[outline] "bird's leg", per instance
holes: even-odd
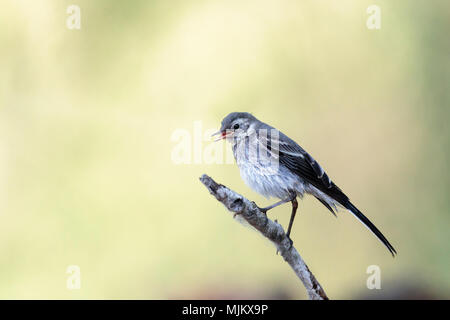
[[[292,211],[288,228],[287,233],[288,234],[286,234],[290,241],[292,247],[293,242],[290,237],[291,230],[296,213],[298,207],[298,203],[295,197],[292,201],[291,199],[292,207]]]
[[[282,200],[278,202],[277,202],[274,204],[267,207],[263,208],[258,207],[260,211],[266,214],[269,210],[274,208],[278,206],[287,202],[292,201],[292,197],[290,197],[290,198]]]

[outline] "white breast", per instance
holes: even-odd
[[[303,196],[304,190],[305,192],[304,184],[300,178],[290,172],[285,168],[279,165],[279,163],[272,163],[264,165],[255,160],[249,160],[244,152],[238,153],[234,152],[236,161],[240,170],[241,177],[247,185],[255,191],[267,198],[274,197],[281,199],[286,199],[290,197],[292,191],[296,192],[299,196]],[[233,151],[237,150],[233,147]]]

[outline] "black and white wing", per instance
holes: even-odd
[[[322,192],[337,202],[348,210],[370,230],[374,233],[381,242],[386,246],[393,256],[397,253],[394,248],[384,236],[368,218],[351,203],[349,199],[342,191],[329,177],[324,170],[316,160],[294,141],[271,126],[266,140],[267,148],[270,152],[278,156],[280,165],[284,166],[301,178],[305,182],[309,183]],[[334,214],[336,209],[324,200],[316,196],[316,198]]]
[[[260,139],[267,148],[271,152],[274,157],[278,157],[280,165],[285,167],[298,176],[304,181],[312,185],[320,191],[327,195],[343,206],[349,199],[331,180],[327,174],[317,161],[308,153],[294,141],[279,131],[270,130],[266,139],[264,136]],[[334,214],[334,210],[330,207],[326,205],[330,209]],[[321,199],[319,200],[323,203]]]

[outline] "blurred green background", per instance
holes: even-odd
[[[306,298],[304,288],[268,241],[233,221],[222,205],[210,196],[197,178],[204,172],[261,205],[273,203],[253,192],[241,181],[236,164],[174,164],[170,155],[177,143],[170,137],[179,128],[193,133],[194,121],[201,121],[203,130],[218,128],[223,117],[231,111],[248,111],[292,137],[315,157],[350,198],[380,228],[400,254],[395,258],[355,219],[344,211],[337,220],[313,197],[304,197],[293,230],[293,242],[332,299],[371,298],[450,298],[449,184],[450,52],[450,2],[375,1],[381,9],[381,30],[368,30],[366,10],[374,1],[258,1],[144,1],[80,0],[62,1],[2,0],[0,18],[0,298],[116,299],[231,298]],[[77,264],[81,269],[81,290],[67,290],[66,267]],[[68,30],[66,8],[73,3],[81,8],[81,30]],[[367,266],[378,265],[381,269],[381,290],[367,290]],[[290,212],[289,204],[268,213],[286,227]],[[203,148],[212,143],[205,137]]]

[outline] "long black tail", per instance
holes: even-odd
[[[346,209],[347,209],[370,230],[374,233],[377,237],[388,249],[391,253],[393,257],[397,254],[396,250],[393,247],[389,242],[384,236],[370,220],[365,216],[349,201],[344,205]]]

